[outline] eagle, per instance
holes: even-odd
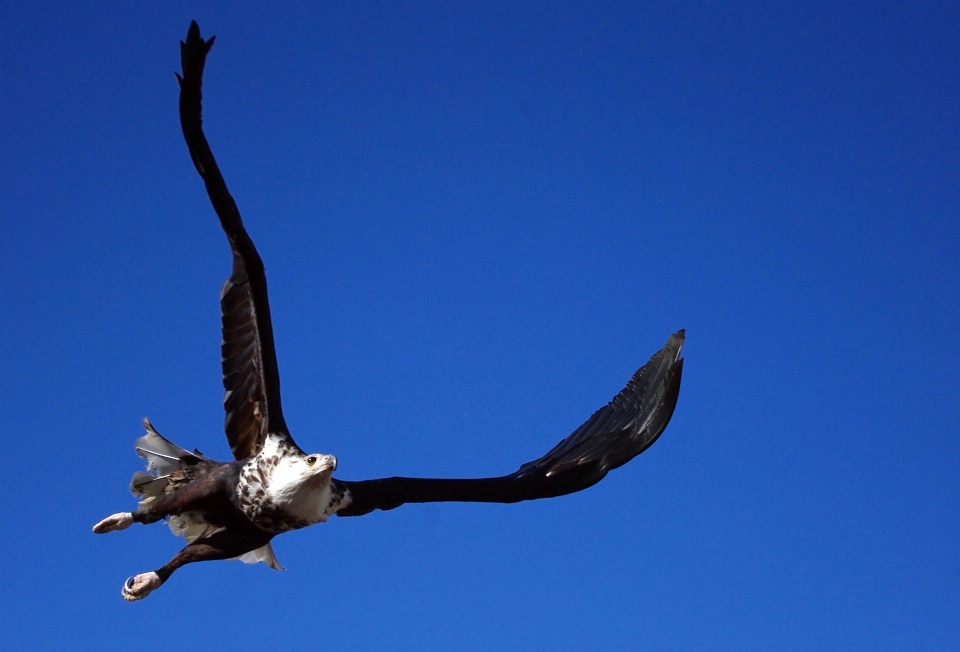
[[[631,377],[624,389],[545,455],[502,477],[467,479],[438,479],[395,477],[351,482],[332,477],[338,462],[332,454],[304,453],[289,433],[281,408],[280,381],[274,344],[264,266],[217,165],[202,128],[201,88],[204,65],[216,37],[204,40],[194,20],[181,47],[179,115],[186,144],[232,250],[232,271],[221,290],[222,340],[221,349],[226,435],[234,460],[221,463],[175,445],[160,435],[149,421],[144,419],[145,434],[135,442],[136,453],[147,461],[147,471],[134,474],[130,490],[141,499],[135,511],[116,513],[98,522],[92,530],[99,534],[166,519],[174,534],[185,537],[187,545],[162,567],[127,578],[120,593],[127,602],[142,599],[167,581],[176,570],[188,563],[237,558],[249,563],[263,562],[273,568],[282,569],[270,544],[276,535],[326,521],[330,516],[349,517],[395,508],[403,504],[446,501],[508,503],[560,496],[586,489],[651,446],[666,428],[678,400],[683,363],[680,354],[685,334],[681,329]]]

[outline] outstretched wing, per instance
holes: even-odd
[[[683,361],[680,356],[685,334],[683,329],[670,337],[664,348],[655,354],[631,379],[626,386],[611,402],[594,413],[587,421],[540,459],[524,464],[513,474],[496,478],[470,479],[427,479],[398,477],[356,482],[333,480],[345,494],[345,506],[337,512],[337,516],[360,516],[376,509],[389,510],[406,503],[439,502],[443,501],[508,503],[563,495],[582,490],[600,481],[609,470],[619,467],[644,451],[660,436],[672,417],[679,393]]]
[[[221,289],[222,331],[222,367],[224,388],[225,432],[235,459],[244,459],[258,453],[268,432],[289,436],[281,411],[280,386],[268,300],[266,280],[263,263],[243,224],[235,202],[227,188],[202,129],[201,85],[206,57],[214,43],[215,37],[205,41],[195,20],[189,27],[186,41],[181,42],[182,77],[178,75],[180,86],[180,114],[182,129],[192,159],[205,184],[210,199],[229,241],[233,256],[232,273]]]

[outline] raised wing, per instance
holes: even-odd
[[[653,444],[669,423],[678,400],[683,362],[680,355],[685,333],[681,330],[670,337],[664,348],[655,354],[631,379],[623,390],[570,435],[541,458],[523,465],[514,473],[503,477],[476,479],[427,479],[398,477],[356,482],[333,480],[350,497],[337,516],[360,516],[376,509],[389,510],[406,503],[442,502],[447,501],[508,503],[563,495],[582,490],[600,481],[608,471],[625,464]]]
[[[215,36],[206,41],[201,38],[199,27],[194,20],[189,27],[186,41],[181,42],[182,77],[178,75],[180,86],[180,116],[183,133],[192,159],[205,184],[210,199],[229,241],[233,256],[232,273],[221,289],[222,331],[222,367],[224,388],[225,432],[235,459],[244,459],[258,453],[268,432],[289,436],[282,414],[279,375],[275,352],[264,268],[262,261],[243,225],[240,214],[220,172],[202,129],[201,85],[206,57],[214,43]]]

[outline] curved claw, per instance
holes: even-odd
[[[163,583],[161,579],[157,573],[152,571],[134,576],[127,579],[121,591],[122,598],[127,601],[136,601],[144,598]]]
[[[99,534],[125,529],[131,526],[134,522],[132,513],[128,512],[125,512],[112,515],[102,520],[93,526],[93,532]]]

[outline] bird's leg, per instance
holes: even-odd
[[[134,576],[127,579],[121,591],[122,597],[128,601],[140,600],[162,585],[177,569],[189,563],[234,558],[256,549],[268,543],[272,535],[263,531],[238,533],[225,530],[198,540],[186,546],[172,559],[159,569]]]
[[[128,601],[140,600],[164,583],[176,570],[187,563],[228,558],[226,553],[206,540],[200,540],[186,546],[169,562],[157,570],[139,574],[131,577],[126,580],[121,591],[122,597]]]
[[[99,534],[126,529],[136,522],[147,524],[155,522],[169,515],[177,513],[178,501],[173,500],[176,495],[166,496],[154,500],[147,506],[141,506],[134,512],[120,512],[107,517],[93,526],[93,532]]]
[[[222,488],[216,481],[212,482],[200,478],[170,493],[158,496],[146,503],[142,503],[134,512],[117,513],[102,520],[92,528],[96,534],[125,529],[135,522],[146,524],[154,523],[168,516],[180,514],[187,511],[198,510],[203,511],[205,503],[217,498]]]

